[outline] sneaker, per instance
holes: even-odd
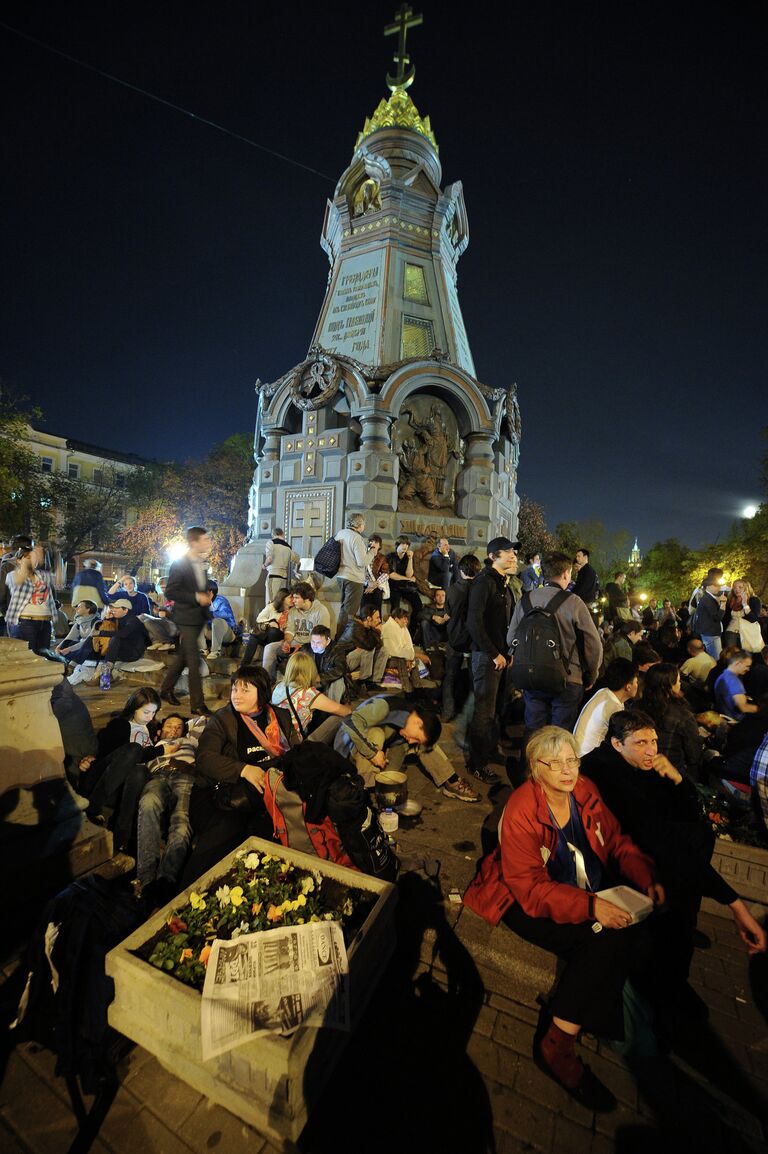
[[[157,650],[160,652],[165,652],[173,650],[175,647],[173,643],[162,643],[157,645]]]
[[[454,782],[449,782],[443,785],[441,792],[444,796],[465,802],[479,802],[479,794],[463,779],[459,778]]]
[[[207,654],[207,660],[215,660],[221,658],[221,651],[216,652],[212,651]]]
[[[156,642],[151,644],[146,647],[146,652],[150,651],[157,650],[161,648],[161,643]]]
[[[480,768],[472,771],[472,775],[484,784],[489,785],[498,784],[501,780],[500,775],[487,768]]]

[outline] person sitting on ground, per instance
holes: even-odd
[[[662,606],[658,614],[659,627],[669,620],[672,621],[675,625],[682,626],[681,620],[678,614],[672,604],[671,599],[665,598],[663,601]]]
[[[660,906],[665,898],[653,861],[624,831],[594,785],[582,775],[575,737],[559,727],[546,726],[533,733],[525,750],[531,778],[512,792],[499,825],[499,844],[485,859],[465,894],[464,905],[496,926],[501,921],[521,937],[557,955],[563,965],[553,996],[542,1014],[534,1043],[534,1062],[579,1102],[593,1111],[613,1109],[616,1099],[580,1060],[574,1045],[582,1029],[607,1039],[624,1038],[623,990],[627,978],[642,985],[647,931],[645,925],[633,925],[630,913],[597,893],[623,879]]]
[[[100,619],[100,614],[98,608],[94,602],[86,600],[80,600],[74,608],[73,623],[68,633],[61,639],[56,647],[56,652],[65,656],[71,647],[80,643],[90,636]]]
[[[736,645],[743,648],[749,644],[746,637],[752,625],[758,644],[760,640],[759,632],[760,612],[762,607],[760,598],[756,596],[751,584],[745,579],[734,581],[730,594],[727,600],[722,624],[723,628],[722,646]]]
[[[416,580],[413,565],[413,552],[409,538],[405,536],[399,536],[395,543],[395,551],[388,554],[387,559],[389,566],[389,578],[391,595],[390,606],[390,613],[400,606],[401,601],[405,601],[410,607],[411,616],[416,619],[422,607],[422,601],[417,589]]]
[[[368,539],[368,549],[366,565],[366,582],[362,596],[361,609],[372,607],[382,613],[384,598],[389,599],[390,594],[389,579],[389,564],[387,558],[382,552],[383,542],[381,536],[373,533]]]
[[[218,583],[211,579],[207,585],[208,590],[214,595],[210,607],[210,617],[203,630],[206,637],[210,639],[210,651],[207,656],[213,660],[221,656],[222,645],[230,645],[240,640],[241,630],[235,619],[230,603],[227,598],[219,593]]]
[[[98,560],[90,558],[83,561],[83,568],[76,573],[72,581],[71,592],[71,603],[73,610],[83,599],[95,604],[100,611],[106,608],[110,601],[105,580],[102,574],[102,566]]]
[[[679,668],[684,685],[687,681],[695,690],[705,691],[708,674],[715,667],[716,661],[706,651],[700,638],[692,638],[687,642],[686,649],[688,657]]]
[[[609,720],[612,714],[625,708],[625,704],[633,700],[638,690],[638,675],[631,661],[621,658],[616,658],[607,667],[601,679],[601,687],[589,700],[580,713],[574,731],[574,735],[582,757],[602,743],[607,733]]]
[[[264,646],[282,640],[290,609],[293,607],[293,595],[288,587],[279,588],[274,598],[258,615],[245,647],[242,664],[249,665],[261,660]]]
[[[434,647],[444,647],[447,643],[447,627],[450,616],[446,606],[446,591],[442,588],[436,588],[432,590],[432,604],[423,607],[419,615],[422,643],[426,649]]]
[[[455,552],[451,549],[449,541],[446,537],[441,537],[430,555],[428,571],[428,582],[430,586],[441,589],[446,593],[452,584],[457,580],[458,572],[458,562]]]
[[[189,803],[194,780],[194,762],[199,739],[206,720],[202,718],[188,722],[179,714],[169,714],[163,720],[157,739],[148,754],[146,765],[149,777],[142,791],[138,806],[136,872],[139,893],[152,907],[160,906],[173,897],[187,856],[192,834],[189,816]],[[166,827],[165,845],[162,849],[163,832]]]
[[[653,637],[653,644],[663,661],[676,664],[680,661],[682,656],[681,647],[682,633],[679,627],[674,621],[667,619],[664,623],[660,623]]]
[[[374,691],[379,685],[384,677],[387,665],[387,653],[383,643],[381,615],[373,602],[366,602],[361,607],[359,616],[348,621],[342,636],[336,643],[339,653],[344,655],[348,674],[359,673],[359,681],[363,682],[369,690]]]
[[[768,841],[768,731],[762,742],[756,751],[751,765],[749,781],[753,792],[753,807],[757,815],[765,841]]]
[[[653,719],[638,709],[616,713],[610,719],[607,741],[584,758],[581,771],[593,781],[624,830],[655,862],[667,895],[669,910],[656,921],[654,938],[658,953],[653,968],[664,977],[664,989],[657,992],[662,1008],[672,1015],[706,1016],[706,1008],[687,982],[693,947],[693,935],[702,895],[730,908],[737,928],[750,953],[765,952],[766,936],[743,902],[710,863],[716,837],[711,824],[702,811],[695,785],[658,750],[657,733]]]
[[[287,709],[291,713],[293,725],[301,741],[310,738],[315,742],[332,743],[342,719],[352,714],[351,707],[335,701],[312,684],[317,671],[312,656],[301,651],[292,655],[286,666],[284,680],[276,685],[272,694],[272,705]]]
[[[661,661],[661,657],[649,642],[643,640],[634,645],[632,657],[633,664],[638,674],[638,689],[635,699],[636,703],[641,700],[644,686],[645,675],[650,668]]]
[[[172,650],[179,635],[179,629],[171,617],[172,603],[166,601],[161,603],[153,603],[153,614],[141,614],[139,618],[147,631],[150,641],[149,650],[168,651]]]
[[[15,567],[6,574],[7,605],[5,611],[5,620],[9,636],[15,639],[26,641],[32,651],[43,656],[50,652],[55,612],[55,593],[52,573],[46,566],[46,552],[41,544],[19,547],[15,555]]]
[[[99,661],[101,668],[111,669],[116,662],[130,663],[139,660],[145,652],[148,641],[148,635],[142,622],[131,611],[130,601],[126,598],[112,602],[90,636],[78,645],[70,647],[66,658],[79,666],[88,661]],[[70,683],[75,684],[82,679],[82,669],[74,671],[70,678]]]
[[[127,598],[131,607],[131,612],[136,616],[143,614],[150,614],[152,609],[149,599],[146,594],[138,590],[136,580],[132,575],[125,574],[114,582],[108,590],[109,598],[112,603],[119,599]]]
[[[651,717],[656,730],[659,753],[667,757],[678,770],[694,782],[704,780],[704,745],[693,713],[682,692],[680,672],[675,664],[662,662],[652,667],[646,674],[641,708],[643,713]]]
[[[332,639],[330,628],[319,624],[313,629],[309,644],[305,644],[298,652],[309,655],[314,662],[315,672],[313,682],[322,692],[335,701],[348,704],[352,697],[351,676],[347,664],[346,654],[340,643]]]
[[[111,720],[104,729],[97,733],[97,754],[82,759],[79,766],[78,792],[89,800],[87,815],[91,821],[105,823],[105,809],[114,811],[114,844],[118,852],[128,852],[132,847],[139,800],[147,778],[145,762],[152,752],[152,736],[149,728],[160,706],[159,694],[153,687],[144,686],[130,695],[119,715]]]
[[[747,695],[759,706],[768,707],[768,646],[759,653],[752,654],[753,659],[751,667],[742,678]]]
[[[440,720],[434,713],[419,706],[409,710],[392,710],[385,697],[375,697],[362,702],[342,724],[335,740],[335,749],[353,761],[367,788],[374,787],[376,775],[385,769],[406,771],[409,763],[417,763],[446,797],[465,802],[478,802],[479,796],[466,781],[456,774],[448,758],[438,744],[442,729]]]
[[[190,799],[190,818],[194,835],[194,847],[183,872],[179,888],[184,888],[217,863],[250,835],[272,840],[273,826],[263,802],[265,772],[298,740],[289,711],[271,705],[272,683],[265,669],[258,666],[242,666],[231,677],[230,704],[214,712],[199,740],[195,766],[195,781]]]
[[[739,723],[749,714],[759,713],[759,707],[748,700],[742,678],[750,670],[752,663],[752,655],[741,649],[734,649],[728,657],[726,669],[720,674],[714,684],[714,692],[715,706],[718,711],[733,722]]]
[[[313,586],[307,582],[301,582],[294,586],[292,591],[293,607],[289,610],[282,641],[269,643],[265,646],[263,654],[263,665],[270,678],[274,678],[279,667],[283,667],[291,654],[310,641],[312,630],[318,623],[330,628],[330,615],[327,607],[316,598],[316,592]]]
[[[607,668],[607,665],[617,658],[632,661],[635,645],[642,640],[643,630],[641,624],[633,619],[621,622],[615,630],[606,646],[603,661],[603,668]]]
[[[391,612],[390,616],[382,627],[381,634],[386,657],[386,668],[393,671],[399,679],[402,689],[406,696],[420,687],[420,676],[417,655],[409,629],[409,613],[405,608],[399,607]],[[425,654],[420,654],[422,660],[428,661]]]

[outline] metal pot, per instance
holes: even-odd
[[[385,770],[375,776],[375,790],[377,802],[380,809],[394,808],[405,803],[408,795],[406,774],[395,770]]]

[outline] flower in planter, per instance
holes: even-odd
[[[190,904],[193,910],[204,910],[206,907],[206,903],[204,899],[205,894],[199,894],[193,891],[190,895]]]

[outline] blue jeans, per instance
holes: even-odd
[[[51,639],[51,618],[42,618],[38,620],[30,619],[22,619],[14,626],[8,626],[10,635],[13,638],[27,641],[29,648],[37,653],[45,649],[50,649]]]
[[[555,725],[572,732],[578,715],[584,691],[583,684],[568,682],[565,689],[558,695],[547,694],[540,691],[524,691],[525,721],[525,731],[531,733],[548,725]]]
[[[138,806],[137,865],[137,879],[143,885],[149,884],[158,876],[170,882],[178,881],[187,857],[192,834],[189,812],[189,803],[194,780],[192,773],[163,768],[153,772],[142,793]],[[168,816],[168,828],[165,851],[161,858],[161,839],[166,816]]]
[[[713,660],[718,661],[722,648],[722,639],[721,635],[708,636],[700,635],[702,643],[706,652]]]

